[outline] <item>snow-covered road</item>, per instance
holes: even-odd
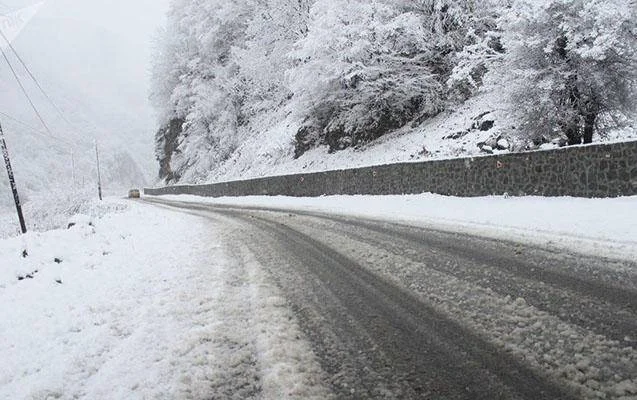
[[[285,294],[328,377],[330,386],[339,398],[547,399],[570,398],[604,398],[633,399],[637,394],[637,337],[637,267],[634,262],[548,251],[523,244],[397,224],[297,210],[285,211],[251,207],[148,199],[153,202],[166,203],[225,225],[226,234],[237,243],[242,242]]]
[[[146,198],[146,203],[112,200],[114,212],[100,218],[78,218],[76,227],[0,241],[0,399],[85,399],[404,398],[476,399],[636,399],[637,393],[637,265],[631,255],[634,248],[633,225],[615,216],[634,198],[613,202],[616,212],[606,215],[611,224],[594,238],[581,235],[594,216],[581,223],[563,243],[554,241],[565,224],[554,218],[552,233],[529,235],[538,224],[494,229],[484,237],[465,234],[469,229],[487,230],[476,218],[496,219],[479,200],[423,198],[410,208],[392,196],[394,223],[365,219],[361,214],[373,207],[379,215],[388,200],[356,197],[338,200],[341,215],[326,213],[330,199],[225,199],[221,200]],[[458,207],[457,222],[442,217],[435,225],[414,217],[413,224],[398,224],[423,207],[445,204],[446,199]],[[607,258],[555,250],[560,246],[571,246],[575,238],[591,245]],[[560,213],[559,201],[546,200],[549,206],[537,205]],[[322,207],[293,205],[301,201],[318,202]],[[614,235],[624,233],[614,246],[605,246]],[[531,246],[519,241],[531,237]]]

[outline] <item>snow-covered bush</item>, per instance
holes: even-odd
[[[242,123],[246,123],[260,114],[269,112],[280,107],[292,94],[286,80],[286,71],[294,66],[295,59],[288,57],[295,44],[307,35],[310,16],[310,9],[315,0],[299,0],[295,1],[281,0],[252,0],[250,4],[251,14],[245,33],[245,44],[233,48],[233,54],[239,67],[237,71],[238,87],[242,101]]]
[[[23,210],[28,230],[41,232],[61,228],[66,228],[70,218],[79,214],[85,215],[95,218],[99,218],[107,214],[127,210],[125,203],[109,201],[98,201],[95,188],[76,189],[70,192],[66,187],[36,194],[32,194],[23,204]],[[0,208],[0,238],[5,238],[19,234],[19,226],[14,208]]]
[[[498,20],[508,4],[509,0],[486,0],[477,5],[473,2],[464,2],[465,6],[471,7],[470,11],[464,13],[462,28],[454,38],[456,47],[456,51],[451,56],[452,71],[446,83],[450,91],[450,97],[461,100],[465,100],[472,96],[482,85],[484,77],[494,64],[502,59],[505,50],[502,44],[502,32],[498,24]]]

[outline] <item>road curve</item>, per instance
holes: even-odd
[[[247,248],[282,290],[329,379],[327,383],[338,398],[467,399],[571,399],[602,398],[635,399],[637,392],[637,265],[631,262],[552,253],[538,248],[466,235],[398,224],[314,213],[188,203],[149,198],[146,202],[210,218],[211,223],[223,223],[228,239]]]

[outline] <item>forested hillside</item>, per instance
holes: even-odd
[[[181,181],[196,182],[276,173],[291,169],[319,169],[354,164],[423,159],[584,143],[635,136],[637,77],[637,3],[633,0],[465,0],[173,0],[165,29],[157,35],[151,98],[160,115],[160,128],[156,137],[156,153],[161,166],[160,177],[170,183]]]

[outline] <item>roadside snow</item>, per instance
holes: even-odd
[[[551,198],[547,197],[509,197],[494,196],[474,198],[461,198],[429,194],[396,196],[330,196],[314,198],[273,197],[207,198],[192,196],[160,196],[164,199],[227,205],[250,206],[323,212],[387,220],[473,234],[505,240],[531,243],[551,249],[576,251],[585,254],[637,260],[637,196],[611,199],[589,199],[566,197]]]
[[[82,190],[77,189],[72,191],[48,190],[40,194],[28,194],[27,199],[23,204],[23,210],[28,230],[42,232],[55,229],[65,228],[71,217],[78,214],[83,214],[95,218],[99,218],[107,214],[121,211],[126,206],[117,202],[100,202],[92,191]],[[19,226],[13,204],[13,198],[9,206],[5,207],[0,206],[0,240],[20,235]]]
[[[325,398],[330,396],[321,385],[320,368],[285,302],[253,260],[228,256],[222,233],[204,219],[131,202],[108,200],[117,212],[96,219],[84,216],[75,217],[73,228],[27,235],[0,241],[0,389],[1,399],[125,399],[175,398],[188,399],[248,397],[261,392],[265,398]],[[272,348],[286,350],[273,352]]]

